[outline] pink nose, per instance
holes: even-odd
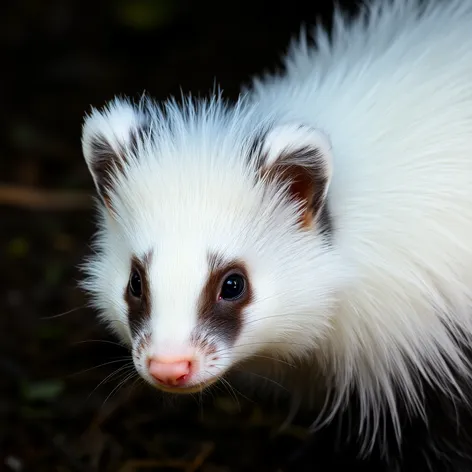
[[[192,363],[190,360],[181,360],[166,362],[156,358],[152,358],[149,360],[148,371],[151,376],[161,384],[172,386],[177,386],[186,383],[191,373]]]

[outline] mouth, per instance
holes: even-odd
[[[172,386],[162,385],[164,384],[153,383],[153,386],[159,390],[163,391],[167,393],[180,394],[186,394],[197,393],[201,392],[218,381],[220,377],[213,377],[204,382],[193,385],[188,387]]]

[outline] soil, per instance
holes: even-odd
[[[301,24],[310,25],[320,16],[329,21],[332,1],[276,2],[240,0],[236,2],[176,0],[53,1],[28,0],[4,3],[0,23],[0,44],[2,48],[1,96],[0,215],[1,274],[0,327],[0,471],[116,472],[180,470],[188,472],[273,471],[301,442],[304,431],[293,427],[282,433],[276,432],[285,413],[256,401],[251,401],[221,388],[207,397],[171,403],[136,378],[129,366],[129,352],[98,323],[77,283],[81,276],[77,266],[90,251],[89,242],[94,229],[93,186],[81,154],[80,141],[82,118],[91,105],[99,106],[117,94],[139,97],[144,91],[159,100],[182,93],[208,95],[216,80],[229,98],[233,98],[252,75],[275,69],[291,38],[298,33]]]

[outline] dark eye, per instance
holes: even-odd
[[[245,280],[243,276],[239,274],[230,274],[223,282],[219,298],[229,301],[235,300],[240,297],[243,293],[245,288]]]
[[[129,284],[129,289],[132,295],[137,298],[140,298],[142,294],[142,286],[141,277],[138,271],[137,270],[133,270],[130,277]]]

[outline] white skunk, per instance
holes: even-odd
[[[285,60],[285,73],[260,79],[231,106],[218,95],[204,101],[187,98],[182,105],[170,100],[160,106],[145,98],[138,105],[120,98],[87,116],[83,130],[83,152],[101,199],[101,228],[96,241],[97,253],[86,263],[87,279],[85,285],[103,319],[131,347],[137,372],[161,390],[184,393],[201,390],[219,379],[240,362],[294,387],[295,393],[309,400],[322,387],[329,398],[323,417],[329,424],[356,397],[360,451],[374,455],[377,446],[392,470],[409,470],[408,460],[424,460],[415,470],[472,470],[472,443],[466,432],[454,429],[456,409],[464,408],[461,419],[466,419],[472,370],[465,347],[472,339],[472,1],[379,0],[371,3],[351,22],[337,10],[331,35],[317,27],[313,47],[304,39],[293,45]],[[406,420],[429,422],[431,395],[444,397],[434,415],[445,414],[453,425],[411,433],[417,449],[404,440]],[[391,453],[390,432],[400,453]]]

